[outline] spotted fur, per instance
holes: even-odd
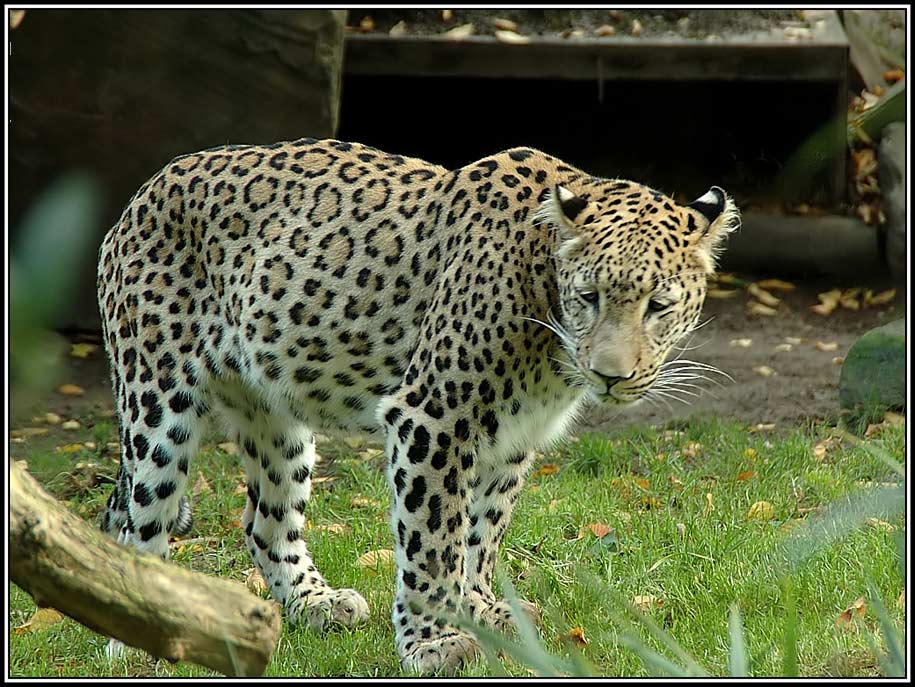
[[[453,170],[352,143],[307,139],[276,145],[223,147],[176,158],[141,187],[101,245],[98,278],[99,302],[120,422],[122,454],[118,479],[103,519],[103,529],[125,543],[167,557],[167,535],[187,527],[189,512],[183,493],[206,419],[216,411],[243,452],[248,488],[242,525],[250,554],[291,621],[322,629],[334,621],[350,625],[367,618],[368,607],[357,591],[330,587],[313,563],[302,534],[315,459],[314,432],[360,431],[385,439],[393,495],[392,522],[398,573],[393,615],[397,647],[405,668],[426,672],[452,669],[477,653],[474,638],[439,616],[464,611],[498,629],[512,627],[511,610],[491,591],[493,565],[535,451],[561,436],[585,400],[629,404],[648,394],[671,347],[696,324],[716,250],[737,219],[733,202],[718,188],[686,207],[639,183],[593,177],[528,147],[509,150]]]

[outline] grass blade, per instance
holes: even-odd
[[[742,626],[742,622],[739,610],[736,604],[732,604],[730,608],[729,619],[729,633],[730,639],[729,662],[729,677],[747,677],[747,658]]]
[[[790,579],[786,577],[783,581],[784,591],[784,601],[786,613],[785,629],[783,637],[783,654],[782,677],[794,678],[798,676],[797,635],[797,613],[793,585]]]

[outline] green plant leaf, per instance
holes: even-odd
[[[747,677],[747,658],[742,626],[742,622],[738,607],[736,603],[731,605],[729,615],[729,636],[730,640],[729,659],[729,677]]]

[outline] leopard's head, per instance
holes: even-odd
[[[677,343],[698,326],[708,280],[727,234],[739,225],[739,213],[732,199],[718,186],[685,206],[651,189],[629,181],[594,179],[551,188],[535,216],[537,222],[547,222],[555,227],[554,253],[560,312],[553,314],[551,326],[558,334],[569,360],[559,361],[560,369],[571,382],[587,386],[594,398],[613,404],[626,404],[645,399],[679,395],[701,372],[700,365],[680,361],[665,362]]]

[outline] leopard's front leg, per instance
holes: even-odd
[[[458,616],[464,611],[467,517],[476,448],[471,429],[472,419],[459,414],[445,414],[439,405],[415,407],[415,392],[406,392],[384,402],[381,413],[386,424],[390,480],[394,491],[392,517],[397,563],[396,593],[393,614],[397,648],[404,670],[422,673],[451,672],[475,657],[478,650],[474,637],[440,616]]]
[[[473,619],[501,632],[512,631],[515,627],[512,609],[505,600],[498,599],[492,589],[492,578],[500,547],[512,516],[514,508],[533,459],[533,452],[526,452],[504,461],[479,460],[477,467],[468,529],[466,599]],[[540,625],[540,612],[535,604],[519,599],[521,608],[535,624]]]

